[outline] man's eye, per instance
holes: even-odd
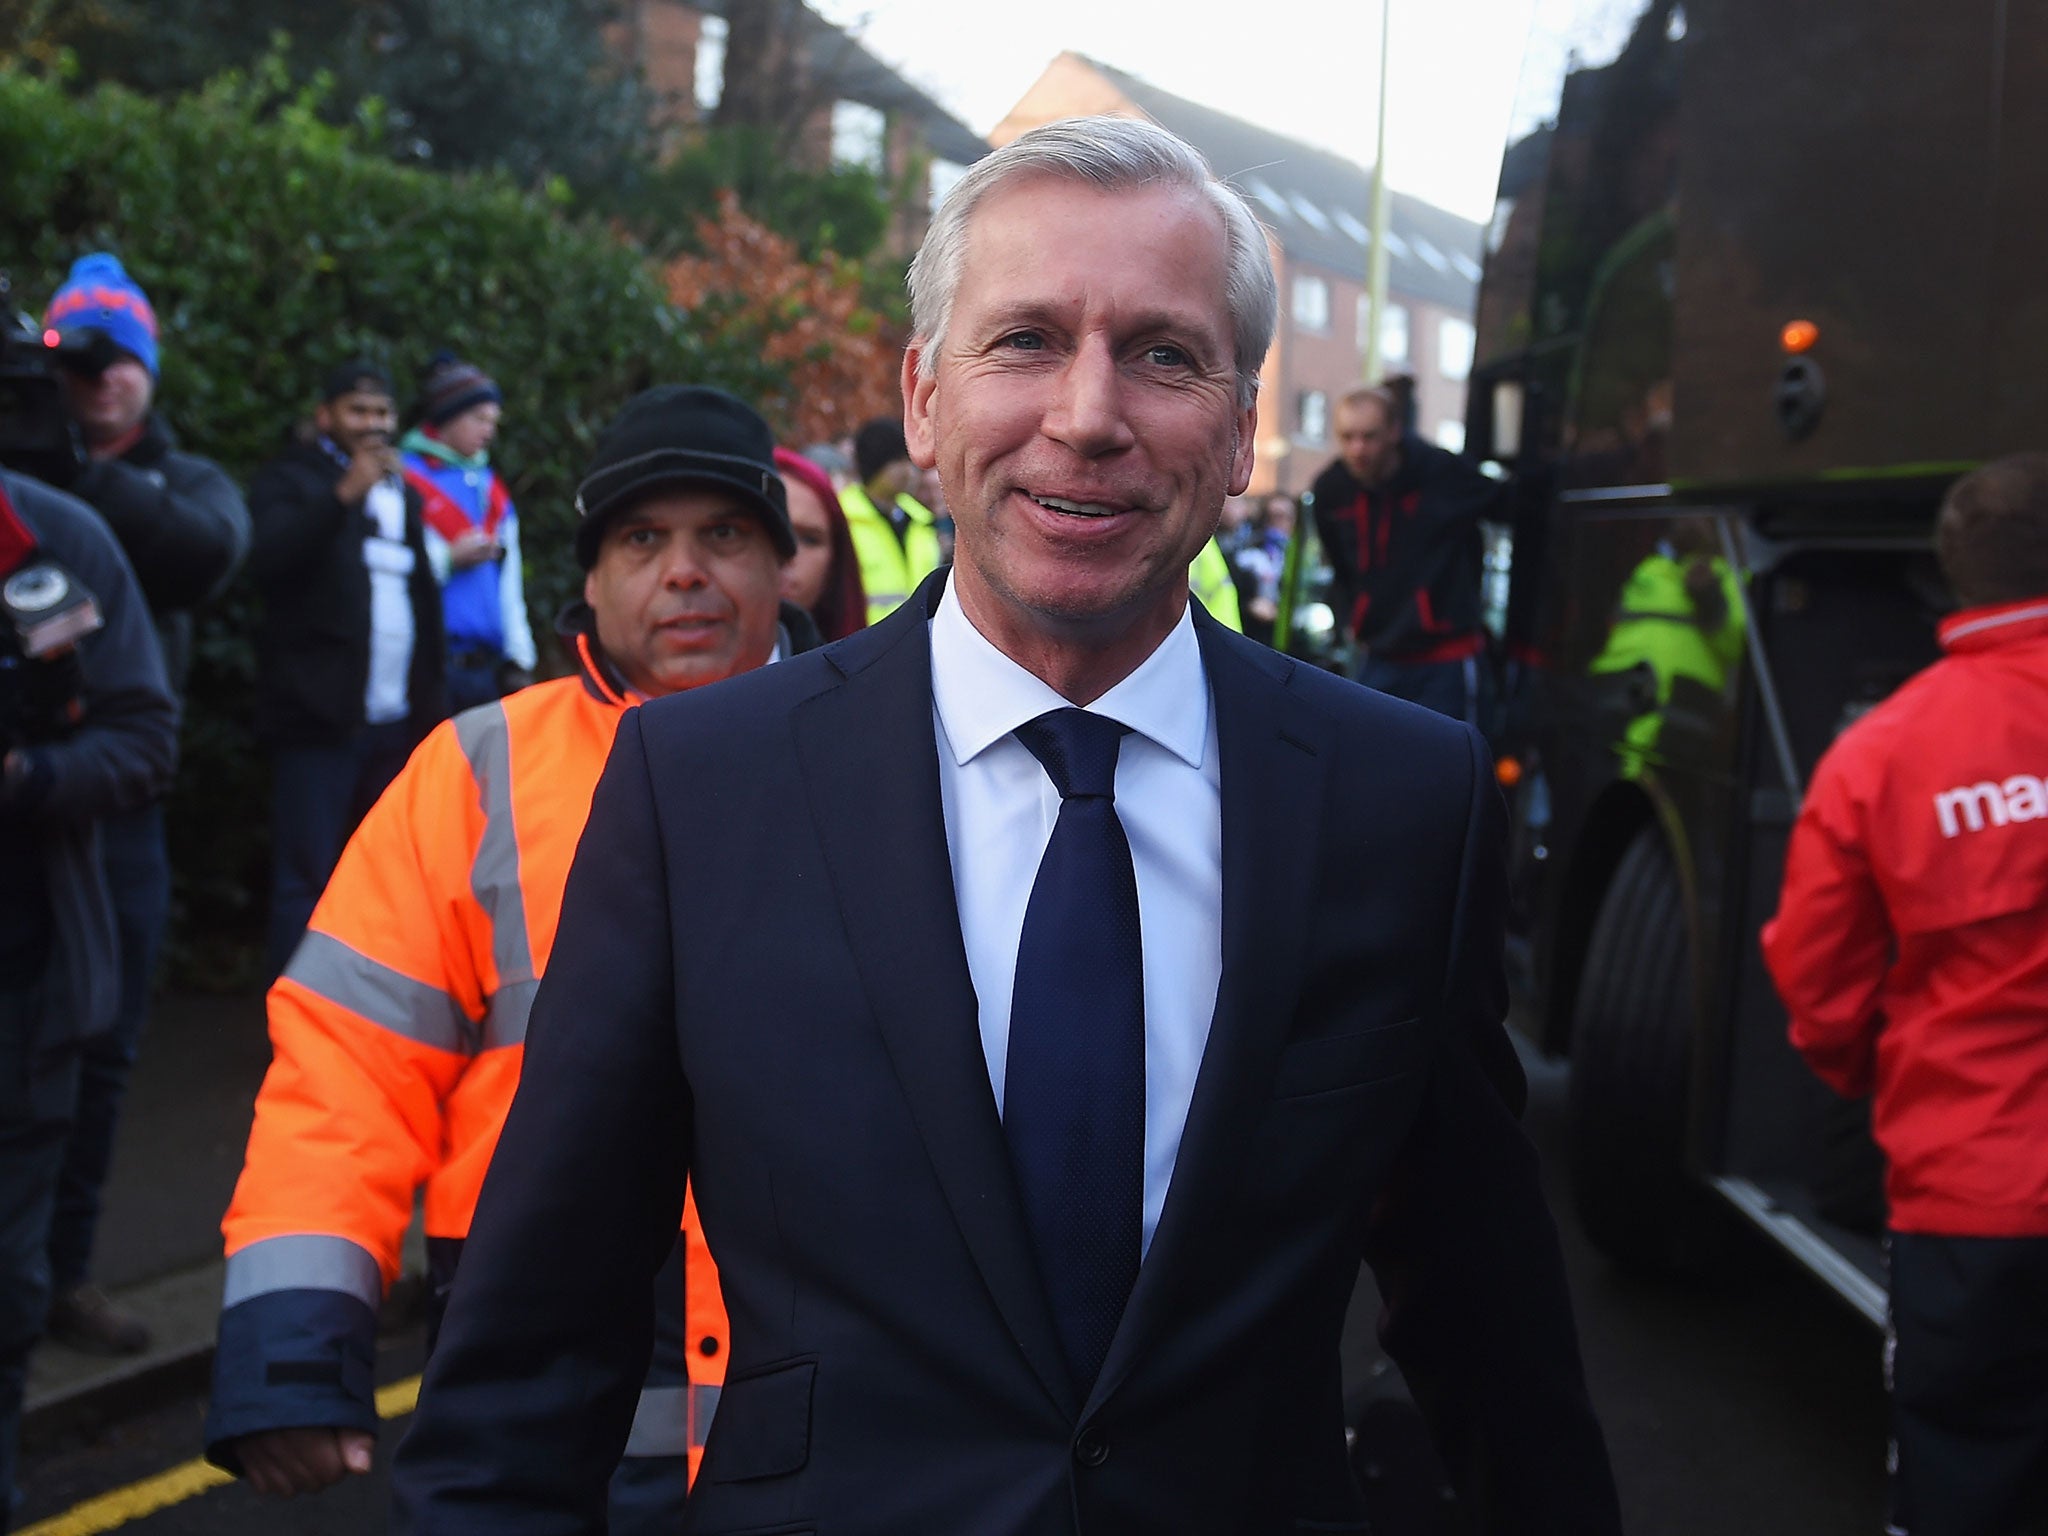
[[[1000,348],[1018,350],[1043,350],[1044,340],[1040,334],[1032,331],[1019,331],[1006,336],[998,343]]]
[[[1160,367],[1183,367],[1189,365],[1192,360],[1189,354],[1181,347],[1171,344],[1159,343],[1148,347],[1145,354],[1148,362]]]

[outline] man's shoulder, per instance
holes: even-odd
[[[644,703],[637,711],[643,733],[651,748],[661,741],[714,739],[742,750],[759,739],[759,732],[774,728],[802,703],[842,682],[845,674],[829,658],[833,646],[801,653],[741,675]]]
[[[1462,722],[1362,685],[1336,673],[1281,654],[1252,640],[1228,633],[1212,636],[1212,688],[1276,686],[1332,736],[1341,750],[1361,750],[1389,756],[1407,755],[1425,772],[1443,773],[1451,765],[1471,762],[1473,731]]]
[[[70,567],[90,586],[97,572],[111,565],[127,565],[117,540],[101,517],[87,504],[71,494],[30,477],[0,471],[0,487],[37,542],[54,557]]]
[[[277,486],[280,482],[298,486],[313,484],[328,485],[340,480],[342,470],[313,444],[293,442],[261,465],[251,478],[252,495],[260,486]]]
[[[649,747],[715,741],[739,754],[761,748],[782,753],[788,750],[787,721],[807,703],[838,688],[901,645],[924,644],[927,627],[902,610],[880,624],[736,677],[646,703],[638,712]]]

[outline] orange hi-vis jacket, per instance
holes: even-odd
[[[554,942],[567,873],[618,724],[631,701],[583,636],[577,638],[581,675],[533,686],[444,722],[423,743],[350,840],[297,951],[267,999],[274,1057],[258,1097],[244,1168],[225,1219],[226,1281],[207,1454],[234,1471],[233,1439],[261,1430],[310,1425],[375,1428],[371,1375],[378,1305],[400,1268],[400,1247],[421,1189],[430,1253],[464,1237],[519,1079],[528,1011]],[[659,1345],[626,1455],[683,1457],[694,1472],[723,1376],[729,1336],[715,1273],[691,1208],[685,1211],[682,1321],[657,1320],[670,1345],[667,1371]]]

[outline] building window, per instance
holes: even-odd
[[[1460,420],[1447,418],[1438,423],[1433,434],[1437,445],[1454,453],[1461,453],[1464,447],[1466,433],[1465,424]]]
[[[1410,327],[1408,310],[1400,305],[1388,304],[1383,313],[1380,337],[1381,356],[1384,362],[1406,364],[1410,358]]]
[[[1298,397],[1298,439],[1304,443],[1319,445],[1325,443],[1328,437],[1328,396],[1323,390],[1304,390]]]
[[[1319,277],[1303,275],[1295,277],[1292,288],[1292,317],[1297,328],[1317,332],[1327,332],[1330,324],[1330,292],[1328,284]]]
[[[1476,335],[1471,323],[1461,318],[1447,317],[1440,321],[1438,339],[1438,371],[1444,379],[1455,382],[1465,380],[1469,375],[1473,360]]]
[[[727,48],[728,22],[724,17],[704,15],[701,20],[694,65],[694,98],[700,113],[707,115],[715,111],[722,96],[724,68]]]
[[[1409,316],[1407,308],[1388,301],[1383,310],[1380,332],[1380,361],[1385,365],[1405,364],[1409,357]],[[1361,295],[1357,304],[1356,332],[1360,353],[1364,352],[1370,324],[1370,295]]]
[[[935,213],[945,198],[967,173],[968,167],[951,161],[935,158],[930,165],[928,183],[929,209]]]
[[[885,168],[886,119],[881,111],[866,104],[840,99],[833,104],[831,115],[832,158],[835,165],[856,166],[880,174]]]

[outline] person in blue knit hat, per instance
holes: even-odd
[[[451,713],[493,700],[530,682],[537,657],[525,600],[517,514],[503,481],[490,467],[489,453],[500,419],[503,398],[497,384],[476,365],[444,350],[431,361],[421,383],[416,426],[401,442],[405,478],[422,500],[428,557],[441,584],[448,644],[447,689]]]
[[[173,694],[182,699],[190,661],[195,611],[224,592],[248,553],[252,528],[241,491],[223,470],[209,459],[182,450],[155,405],[160,364],[158,318],[147,296],[114,255],[101,250],[79,257],[47,306],[44,325],[74,344],[59,354],[64,400],[84,452],[68,490],[93,508],[121,545],[148,605]],[[120,1106],[145,1023],[154,967],[168,917],[171,879],[161,805],[155,802],[105,819],[101,824],[104,863],[116,913],[120,953],[120,1000],[114,1027],[88,1042],[81,1063],[79,1097],[47,1247],[54,1287],[47,1332],[70,1346],[104,1354],[140,1353],[150,1343],[146,1325],[89,1282],[89,1266]]]

